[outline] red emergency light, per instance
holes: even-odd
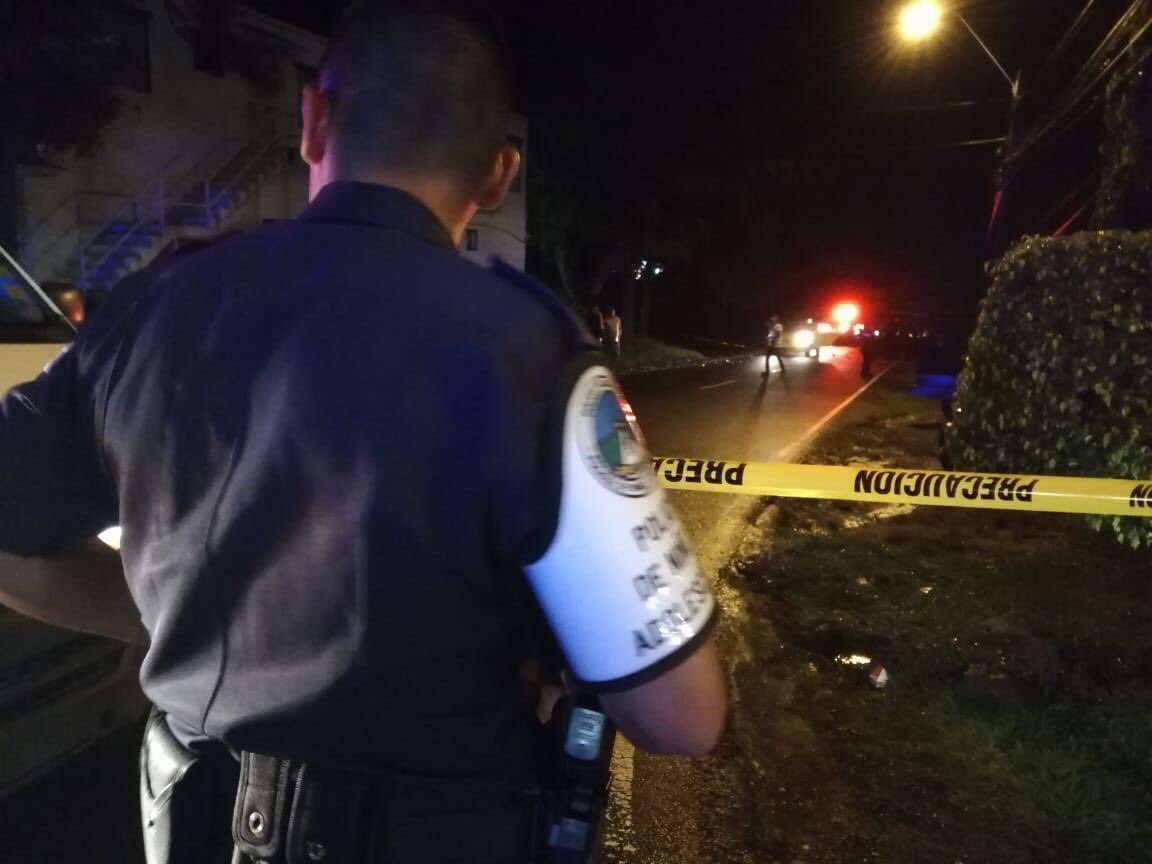
[[[855,303],[841,303],[834,308],[832,314],[832,320],[838,324],[843,324],[852,325],[860,319],[861,310],[859,305]]]

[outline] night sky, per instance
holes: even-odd
[[[757,4],[634,2],[506,2],[496,4],[507,16],[517,57],[521,107],[534,123],[560,117],[607,132],[618,162],[640,178],[621,189],[620,205],[671,183],[683,188],[678,207],[697,211],[703,226],[722,224],[723,195],[708,194],[725,182],[726,195],[743,197],[772,216],[737,241],[731,258],[763,280],[768,296],[808,304],[852,290],[894,309],[972,308],[984,290],[985,231],[992,199],[997,146],[958,146],[1005,134],[1009,109],[1007,84],[972,39],[955,21],[931,45],[917,50],[898,43],[893,26],[900,3],[889,0],[828,0]],[[1083,7],[1085,0],[974,0],[956,5],[1011,70],[1023,69],[1026,93],[1021,122],[1041,115],[1060,85],[1128,4],[1100,0],[1078,42],[1041,76],[1046,59]],[[1039,179],[1021,175],[1022,201],[1014,227],[1017,233],[1050,233],[1063,219],[1058,204],[1086,170],[1080,156],[1063,158],[1058,143],[1054,168]],[[264,0],[253,4],[323,33],[340,5]],[[619,181],[589,175],[588,183]]]

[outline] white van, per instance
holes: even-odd
[[[142,717],[147,707],[137,681],[142,649],[99,638],[50,627],[15,614],[0,606],[0,795],[4,795],[125,723]],[[70,322],[4,249],[0,247],[0,392],[36,377],[76,334]]]

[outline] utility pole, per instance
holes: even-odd
[[[1013,161],[1021,91],[1022,73],[1018,71],[1015,78],[1011,79],[1011,99],[1007,131],[1005,140],[998,152],[998,163],[995,176],[995,190],[992,209],[987,232],[988,251],[994,255],[999,255],[1010,240],[1007,236],[1009,207],[1010,202],[1009,189],[1012,183],[1014,171]]]
[[[959,21],[991,61],[1010,87],[1011,101],[1007,136],[1000,152],[995,178],[995,192],[987,236],[988,249],[995,255],[1003,251],[1006,207],[1012,176],[1012,165],[1020,101],[1022,97],[1022,77],[1020,73],[1013,77],[979,34],[959,11],[948,8],[938,0],[915,0],[905,6],[900,18],[900,33],[905,41],[915,44],[923,43],[936,35],[945,20],[949,16]]]

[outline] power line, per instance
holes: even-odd
[[[1046,60],[1042,65],[1038,78],[1042,78],[1052,67],[1078,34],[1088,17],[1097,0],[1088,0],[1076,19]]]
[[[1116,23],[1101,43],[1089,58],[1073,80],[1073,84],[1088,72],[1091,66],[1107,51],[1113,40],[1119,37],[1130,22],[1145,5],[1144,0],[1135,0],[1132,4]]]
[[[974,108],[1008,104],[1011,100],[1003,97],[993,99],[959,101],[927,105],[888,106],[874,109],[864,113],[876,113],[880,114],[926,112],[948,110],[962,108]]]
[[[1067,123],[1061,125],[1060,121],[1065,118],[1080,105],[1105,78],[1119,60],[1128,54],[1152,27],[1151,19],[1128,44],[1098,72],[1094,79],[1069,101],[1063,111],[1046,126],[1033,134],[1010,155],[1009,159],[1015,159],[1027,150],[1035,146],[1042,140],[1054,132],[1066,127]],[[1146,51],[1126,74],[1120,77],[1121,82],[1128,79],[1148,58],[1152,52]],[[1083,115],[1099,103],[1101,96],[1097,95],[1096,99],[1086,105],[1084,110],[1076,115],[1075,121],[1079,121]]]
[[[1061,117],[1065,122],[1049,124],[1050,126],[1040,131],[1023,143],[1007,157],[1007,161],[1015,161],[1034,147],[1039,146],[1046,138],[1075,127],[1079,123],[1096,108],[1100,105],[1104,98],[1104,94],[1098,94],[1092,100],[1080,106],[1074,115],[1069,116],[1067,112]],[[1136,69],[1152,56],[1152,49],[1140,56],[1135,65]],[[1135,69],[1116,79],[1123,82],[1130,78]]]
[[[1014,161],[1051,134],[1067,126],[1064,122],[1099,85],[1118,62],[1134,48],[1152,27],[1152,18],[1144,22],[1139,31],[1121,50],[1105,62],[1093,77],[1092,67],[1097,59],[1103,55],[1140,9],[1144,8],[1144,0],[1136,0],[1111,30],[1086,64],[1077,74],[1060,106],[1044,124],[1032,132],[1007,156],[1007,161]],[[1133,66],[1137,69],[1148,56],[1147,51]],[[1082,111],[1075,116],[1074,123],[1084,115]],[[1089,111],[1095,105],[1095,101],[1086,106]]]
[[[837,155],[844,157],[855,157],[876,155],[881,153],[902,152],[912,152],[968,148],[997,145],[1005,143],[1008,139],[1002,136],[996,137],[921,145],[914,145],[895,147],[881,147],[843,152]]]
[[[1101,173],[1098,168],[1091,172],[1054,206],[1048,210],[1037,224],[1044,226],[1051,224],[1057,220],[1064,220],[1061,224],[1067,229],[1091,204],[1091,191],[1100,181]],[[1088,195],[1072,218],[1068,219],[1066,215],[1071,207],[1079,201],[1084,195]]]
[[[1079,219],[1088,209],[1090,202],[1086,202],[1069,218],[1061,225],[1054,230],[1052,236],[1057,237],[1063,236]]]

